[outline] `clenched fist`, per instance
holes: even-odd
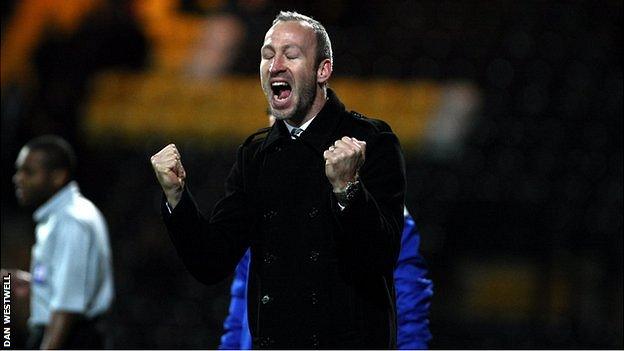
[[[346,136],[337,141],[325,151],[323,155],[325,159],[325,172],[328,179],[332,185],[334,192],[338,192],[344,190],[348,182],[356,181],[358,171],[365,161],[365,156],[366,142],[357,140],[357,139]]]
[[[151,163],[157,178],[164,192],[170,206],[174,208],[180,200],[185,183],[186,173],[182,164],[179,152],[174,144],[170,144],[151,157]]]

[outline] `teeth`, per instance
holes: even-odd
[[[271,83],[272,88],[273,87],[281,86],[285,86],[289,85],[285,82],[275,82]]]

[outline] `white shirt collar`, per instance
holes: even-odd
[[[315,115],[314,117],[309,120],[300,126],[298,127],[291,126],[288,122],[284,121],[286,126],[288,129],[289,134],[291,134],[293,129],[297,128],[301,129],[305,131],[306,129],[316,117]],[[294,140],[294,137],[293,138]]]
[[[43,204],[33,213],[33,218],[36,222],[40,222],[52,213],[56,209],[63,205],[72,198],[73,195],[79,193],[79,189],[78,185],[76,181],[71,181],[66,185],[62,188]]]

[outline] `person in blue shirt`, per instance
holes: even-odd
[[[405,223],[401,241],[401,249],[394,275],[397,297],[397,310],[398,326],[397,345],[399,349],[426,349],[432,336],[429,329],[429,311],[430,303],[433,293],[433,285],[431,280],[426,278],[427,270],[424,258],[419,254],[420,236],[414,220],[405,208],[404,213]],[[231,300],[229,308],[229,313],[224,322],[224,333],[221,338],[220,349],[251,349],[252,343],[247,317],[246,284],[250,254],[249,249],[237,265],[231,288]]]

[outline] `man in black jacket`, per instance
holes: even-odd
[[[237,159],[226,182],[226,196],[218,202],[210,218],[202,217],[185,182],[187,176],[175,144],[169,144],[150,159],[166,198],[163,202],[163,216],[171,238],[187,269],[199,280],[208,284],[217,282],[229,276],[246,250],[252,248],[248,293],[249,322],[254,348],[396,348],[395,293],[393,283],[393,271],[399,249],[402,226],[405,185],[404,162],[398,140],[387,124],[347,111],[327,84],[332,72],[332,51],[328,34],[319,22],[295,12],[280,12],[267,33],[261,51],[261,83],[276,123],[248,138],[239,149]]]

